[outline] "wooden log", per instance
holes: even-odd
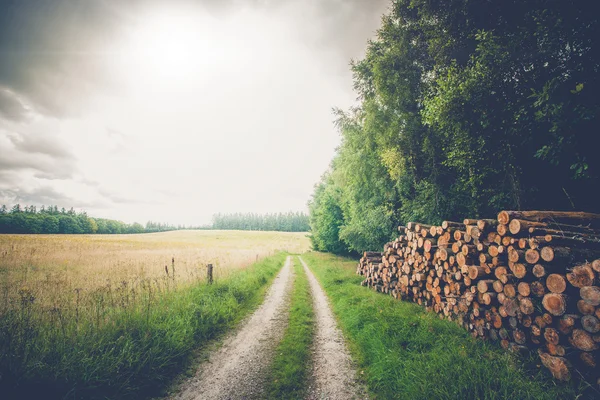
[[[566,274],[567,279],[572,286],[579,288],[586,286],[591,286],[594,284],[595,276],[594,272],[590,264],[585,264],[583,265],[575,266],[570,272]]]
[[[549,274],[546,280],[546,286],[550,292],[555,293],[562,293],[566,290],[567,282],[564,276],[559,274]]]
[[[483,279],[477,282],[477,290],[481,293],[485,293],[489,291],[491,291],[494,281],[490,279]]]
[[[590,333],[596,333],[600,332],[600,322],[595,316],[591,315],[586,315],[581,318],[581,324],[584,330]]]
[[[523,297],[519,302],[519,306],[522,313],[526,315],[530,315],[534,313],[535,309],[534,305],[532,301],[529,297]]]
[[[557,316],[561,316],[566,312],[567,306],[567,299],[565,295],[556,293],[549,293],[544,296],[542,302],[543,307],[552,315]]]
[[[562,357],[558,357],[552,356],[540,350],[539,349],[538,353],[543,364],[551,373],[555,379],[562,381],[569,381],[571,378],[571,373],[570,371],[572,366],[568,360]]]
[[[515,278],[519,279],[523,279],[527,274],[527,269],[525,265],[520,263],[510,263],[509,266]]]
[[[540,278],[542,278],[546,276],[546,270],[544,266],[540,264],[536,264],[532,269],[532,273],[535,277]]]
[[[569,339],[569,343],[574,347],[580,350],[587,351],[593,351],[598,349],[598,344],[593,340],[591,335],[587,332],[583,330],[579,329],[573,329],[573,330]]]
[[[594,306],[600,306],[600,287],[594,286],[587,286],[580,288],[580,297],[588,303]]]
[[[580,318],[580,316],[575,314],[565,314],[558,320],[557,325],[557,329],[562,333],[566,335],[570,334],[573,330],[577,322]]]
[[[528,282],[519,282],[517,288],[518,293],[522,296],[527,297],[531,294],[531,291],[530,286]]]
[[[586,302],[586,301],[582,299],[577,302],[577,307],[579,312],[583,315],[594,315],[596,311],[596,309],[593,305]]]
[[[560,340],[560,336],[559,331],[558,332],[555,328],[549,327],[548,327],[544,329],[544,338],[546,342],[554,345],[558,345]]]
[[[534,249],[527,249],[525,253],[525,259],[527,263],[532,264],[536,264],[539,260],[540,259],[540,255],[538,251]]]
[[[508,226],[504,224],[499,224],[498,226],[497,224],[496,230],[499,236],[501,237],[505,236],[508,232]]]
[[[530,284],[530,289],[532,294],[536,297],[541,297],[545,295],[546,291],[545,285],[539,281],[535,281]]]
[[[523,331],[519,329],[514,329],[513,332],[513,338],[516,343],[522,345],[526,343],[527,341],[527,337],[524,331]]]
[[[592,269],[596,272],[600,273],[600,259],[595,259],[591,264]]]
[[[503,292],[503,283],[499,280],[497,280],[493,282],[493,288],[495,292],[499,293]]]
[[[587,352],[581,352],[579,356],[582,363],[586,366],[590,368],[596,368],[597,365],[595,356],[591,353]]]
[[[573,212],[551,211],[501,211],[498,215],[497,219],[500,224],[508,224],[511,219],[520,219],[538,222],[560,223],[578,225],[582,224],[591,226],[600,227],[600,214],[596,214],[584,212]]]
[[[566,263],[594,259],[598,252],[587,249],[575,249],[564,247],[560,247],[546,246],[541,248],[540,255],[543,260],[547,262],[559,262]]]

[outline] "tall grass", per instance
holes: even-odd
[[[4,398],[138,398],[150,395],[157,396],[176,373],[182,371],[188,362],[191,351],[230,327],[261,300],[267,286],[283,264],[286,254],[278,253],[243,270],[239,270],[209,286],[203,283],[177,288],[171,276],[138,280],[135,284],[125,281],[117,285],[102,286],[89,291],[83,299],[79,290],[62,298],[59,292],[52,301],[39,302],[33,291],[25,286],[17,288],[18,296],[9,296],[6,291],[0,312],[0,391]]]
[[[307,382],[311,369],[310,351],[313,340],[313,335],[315,327],[313,304],[308,278],[300,262],[296,259],[294,263],[295,276],[290,308],[289,323],[283,338],[277,348],[271,369],[269,386],[266,392],[269,399],[303,399],[306,392]]]
[[[320,281],[327,293],[337,317],[370,391],[378,398],[389,399],[573,399],[586,390],[574,383],[563,384],[553,381],[547,372],[542,370],[532,360],[522,360],[493,344],[474,339],[463,329],[454,323],[442,320],[413,303],[402,302],[360,286],[361,277],[355,275],[356,261],[318,253],[309,253],[303,257]]]

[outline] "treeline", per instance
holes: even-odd
[[[438,225],[445,219],[458,221],[463,215],[492,218],[501,209],[546,209],[600,212],[600,204],[595,193],[600,186],[600,137],[598,133],[600,104],[600,30],[595,3],[582,1],[508,0],[394,0],[375,38],[369,43],[364,59],[352,63],[354,83],[361,104],[349,111],[336,111],[342,142],[329,171],[324,175],[309,204],[313,245],[315,249],[340,253],[381,248],[393,235],[397,226],[413,220]]]
[[[286,213],[261,214],[247,213],[221,214],[214,215],[212,229],[235,230],[277,231],[296,232],[307,232],[309,229],[309,220],[307,215],[301,212],[290,212]]]
[[[72,208],[67,211],[64,207],[59,210],[57,206],[42,207],[38,209],[34,206],[28,206],[22,207],[18,204],[9,209],[4,205],[0,207],[0,233],[27,234],[125,234],[146,233],[186,229],[186,227],[159,223],[149,222],[144,226],[138,223],[128,224],[115,220],[89,217],[86,212],[77,212]]]

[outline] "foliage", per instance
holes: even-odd
[[[394,0],[375,38],[369,44],[364,59],[352,63],[354,86],[360,101],[359,106],[346,112],[336,111],[343,140],[329,171],[316,188],[310,204],[312,233],[315,249],[336,252],[341,249],[356,251],[380,249],[397,226],[412,221],[439,223],[443,220],[461,220],[465,217],[493,217],[501,209],[543,209],[600,211],[600,205],[588,189],[600,185],[600,159],[597,155],[600,137],[596,132],[600,113],[600,101],[597,95],[600,88],[600,25],[592,2],[554,1]],[[319,241],[322,236],[336,246],[326,246]]]
[[[278,253],[211,285],[200,284],[177,288],[168,276],[163,279],[142,279],[136,284],[100,288],[86,298],[79,298],[79,290],[74,301],[58,302],[49,308],[41,304],[32,290],[25,286],[19,289],[20,297],[17,302],[5,298],[0,307],[0,389],[5,398],[87,398],[91,399],[156,397],[166,387],[173,377],[189,365],[191,352],[232,326],[260,302],[269,283],[280,269],[287,254]]]
[[[548,372],[536,366],[533,360],[522,360],[493,344],[474,339],[462,328],[454,323],[439,319],[436,314],[427,312],[417,304],[399,301],[359,286],[361,278],[355,274],[356,263],[350,260],[320,253],[307,253],[303,257],[322,285],[329,298],[334,312],[360,370],[360,376],[364,379],[375,398],[388,399],[396,398],[417,399],[544,399],[587,398],[586,388],[573,383],[557,385]]]
[[[315,323],[314,318],[313,303],[308,278],[300,262],[296,259],[294,263],[295,278],[290,307],[289,322],[283,338],[275,351],[275,356],[271,367],[271,371],[268,381],[267,397],[273,399],[304,399],[308,385],[307,381],[310,373],[311,361],[311,348]]]
[[[115,220],[89,217],[85,211],[77,212],[72,208],[68,210],[63,208],[59,210],[57,206],[42,207],[38,210],[36,206],[26,206],[22,208],[18,203],[8,211],[4,204],[0,210],[0,233],[41,234],[128,234],[158,232],[185,229],[183,226],[174,226],[167,224],[148,222],[145,227],[138,223],[128,224]]]
[[[213,220],[212,229],[237,230],[272,231],[299,232],[306,232],[309,228],[307,215],[300,212],[287,212],[289,213],[257,214],[251,213],[217,214],[213,216]]]

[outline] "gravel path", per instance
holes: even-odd
[[[291,268],[291,258],[288,257],[282,269],[275,279],[262,305],[254,313],[241,329],[225,340],[223,346],[211,355],[198,372],[196,376],[184,384],[179,394],[172,398],[178,400],[207,399],[256,399],[264,396],[263,391],[266,385],[265,376],[273,356],[274,350],[284,334],[289,314],[289,303],[293,278],[293,272]]]
[[[342,400],[357,399],[368,399],[367,390],[356,381],[356,371],[353,366],[350,355],[346,348],[343,336],[337,325],[324,292],[317,280],[304,261],[300,258],[309,279],[314,304],[317,327],[314,340],[313,359],[313,383],[309,389],[308,399],[338,399]]]

